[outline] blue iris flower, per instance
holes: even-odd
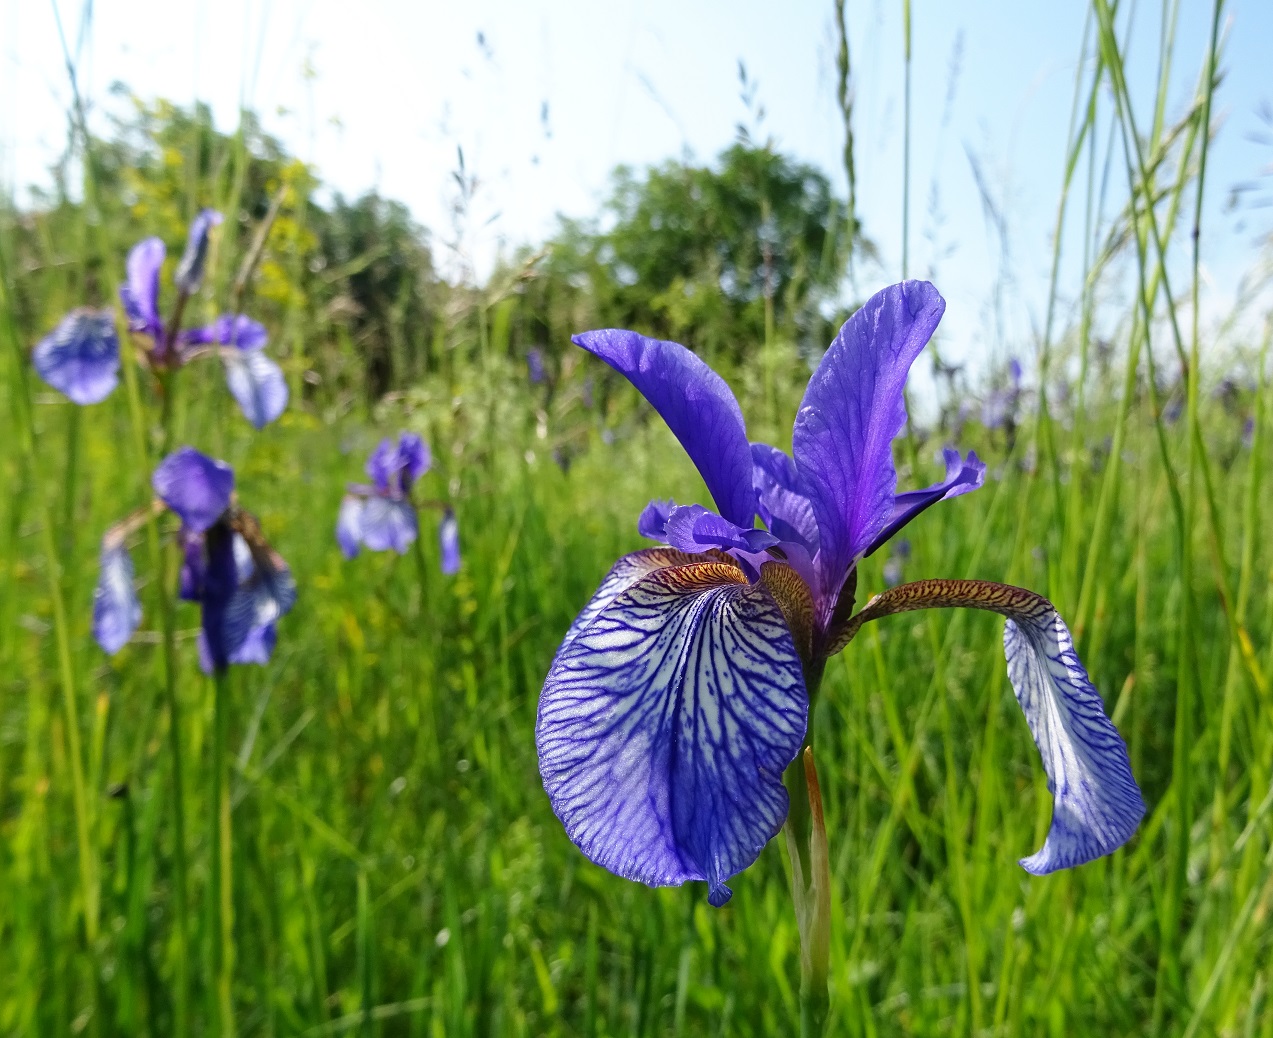
[[[452,508],[439,502],[417,502],[413,496],[413,487],[431,467],[431,451],[418,434],[403,432],[396,442],[386,438],[374,449],[365,466],[371,484],[350,484],[340,506],[336,529],[336,539],[346,559],[355,557],[362,546],[374,551],[392,550],[404,554],[418,536],[418,509],[424,505],[443,509],[439,533],[442,572],[449,575],[457,572],[460,567],[458,525]]]
[[[841,650],[865,621],[908,609],[959,606],[992,610],[1007,617],[1004,640],[1009,677],[1041,755],[1054,800],[1052,828],[1042,849],[1020,862],[1028,872],[1043,874],[1109,854],[1129,838],[1145,812],[1125,747],[1076,653],[1068,629],[1049,601],[1030,591],[982,581],[925,580],[888,589],[853,614],[857,565],[930,505],[980,487],[985,467],[975,456],[948,452],[946,478],[930,487],[898,494],[891,445],[906,421],[903,392],[908,370],[936,328],[946,304],[932,285],[912,280],[878,292],[844,324],[809,382],[794,424],[792,454],[748,441],[740,408],[723,380],[684,346],[618,330],[588,332],[573,340],[626,377],[662,416],[696,465],[717,508],[652,501],[640,517],[639,531],[663,544],[621,558],[571,626],[550,668],[539,701],[536,736],[541,776],[555,812],[585,856],[616,874],[654,886],[706,880],[714,906],[729,900],[728,879],[751,864],[785,821],[790,803],[782,778],[806,739],[809,701],[828,658]]]
[[[243,315],[222,315],[209,325],[182,330],[181,321],[188,298],[197,292],[204,277],[211,228],[221,222],[221,215],[205,208],[193,220],[185,250],[174,276],[178,294],[172,319],[165,323],[159,310],[160,276],[166,253],[163,241],[156,237],[144,239],[130,251],[120,296],[131,332],[147,343],[144,358],[152,368],[174,368],[203,356],[219,355],[224,363],[228,387],[248,420],[258,429],[278,418],[288,403],[289,391],[281,369],[264,351],[268,336],[263,325]],[[68,315],[33,351],[33,362],[41,378],[79,405],[101,402],[118,384],[119,342],[110,311],[77,310]]]
[[[125,645],[141,621],[142,613],[134,585],[134,567],[125,542],[153,511],[171,510],[181,522],[179,538],[183,551],[179,597],[200,604],[199,665],[208,674],[234,664],[268,662],[276,641],[276,623],[295,603],[297,587],[287,564],[266,541],[254,516],[238,507],[234,493],[234,475],[231,467],[186,446],[165,458],[151,478],[157,502],[112,528],[103,539],[99,580],[94,596],[93,635],[104,650],[113,655]]]

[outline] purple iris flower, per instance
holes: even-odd
[[[538,347],[531,347],[527,353],[528,377],[533,384],[540,384],[546,381],[547,375],[544,363],[544,357],[542,349]]]
[[[845,323],[810,380],[795,421],[792,454],[748,441],[740,408],[724,381],[685,347],[620,330],[588,332],[573,340],[627,377],[671,427],[703,477],[717,510],[656,500],[641,514],[640,531],[665,543],[621,558],[568,630],[540,693],[536,732],[541,777],[568,835],[590,859],[619,875],[655,886],[706,880],[714,906],[729,900],[728,878],[749,866],[785,822],[789,800],[781,777],[805,743],[809,706],[825,665],[869,620],[908,609],[959,605],[996,611],[1009,618],[1004,637],[1009,676],[1043,759],[1054,799],[1053,825],[1042,850],[1020,862],[1030,873],[1046,873],[1109,853],[1130,838],[1145,810],[1124,745],[1074,650],[1069,630],[1049,602],[1031,591],[983,581],[922,580],[887,590],[853,614],[857,564],[928,507],[981,486],[985,467],[974,454],[946,453],[947,477],[927,489],[898,493],[891,444],[905,424],[903,389],[909,369],[939,323],[945,303],[932,285],[912,280],[877,293]]]
[[[449,574],[458,571],[460,561],[457,521],[450,507],[437,502],[416,502],[412,493],[414,485],[431,468],[431,454],[427,445],[416,433],[403,432],[397,440],[383,439],[369,457],[365,467],[372,484],[350,484],[340,506],[336,529],[337,542],[346,558],[356,557],[362,545],[373,551],[392,550],[402,555],[418,537],[418,508],[425,506],[443,508],[443,516],[439,529],[442,572]]]
[[[78,309],[66,315],[54,330],[38,343],[32,354],[33,365],[42,379],[78,405],[90,405],[104,400],[117,386],[119,374],[119,341],[115,330],[113,314],[108,310]]]
[[[184,553],[178,593],[182,599],[200,603],[202,616],[199,644],[200,665],[208,674],[232,664],[268,662],[276,639],[276,622],[294,606],[297,586],[286,563],[266,541],[255,518],[237,505],[234,496],[233,469],[186,446],[165,458],[151,478],[157,501],[154,508],[172,511],[181,522],[179,537]],[[133,564],[126,547],[127,537],[149,516],[151,509],[146,509],[114,527],[103,538],[99,579],[94,598],[93,632],[96,640],[110,655],[119,651],[141,622],[141,608],[135,591]]]

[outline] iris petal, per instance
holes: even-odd
[[[223,462],[212,459],[190,447],[183,447],[164,459],[153,474],[152,485],[156,493],[180,518],[184,526],[195,532],[207,531],[228,508],[234,487],[234,476],[232,468]]]
[[[865,621],[893,613],[923,608],[968,607],[996,612],[1007,617],[1004,639],[1009,678],[1042,759],[1054,801],[1053,822],[1043,848],[1019,863],[1036,876],[1081,864],[1116,850],[1134,833],[1145,812],[1145,804],[1132,774],[1126,745],[1105,712],[1102,699],[1075,652],[1070,631],[1049,601],[1034,592],[997,583],[968,580],[927,580],[899,586],[874,597],[852,621],[831,649],[837,652]]]
[[[175,283],[184,293],[191,294],[197,291],[203,279],[209,243],[210,228],[223,222],[221,214],[212,209],[204,208],[196,215],[191,225],[185,249],[174,278]]]
[[[119,367],[119,342],[111,312],[82,309],[67,314],[54,330],[37,344],[32,354],[32,362],[41,379],[79,405],[90,405],[104,400],[117,386]]]
[[[945,479],[927,488],[897,495],[894,499],[892,515],[888,523],[862,554],[868,557],[927,508],[939,501],[959,496],[983,486],[986,465],[971,450],[965,461],[958,450],[947,447],[943,452],[947,473]]]
[[[454,513],[449,507],[445,512],[439,525],[440,567],[442,573],[446,575],[453,575],[459,571],[461,562],[458,533],[458,524]]]
[[[141,621],[142,611],[134,585],[134,566],[130,555],[123,543],[109,544],[104,542],[101,552],[99,578],[93,595],[93,637],[106,653],[114,655],[128,642]]]
[[[409,490],[412,484],[423,476],[431,466],[431,452],[418,433],[405,432],[400,435],[398,445],[398,463],[403,474],[403,491]]]
[[[753,466],[753,482],[758,495],[758,508],[762,521],[780,540],[800,542],[812,555],[818,546],[818,530],[811,503],[800,491],[798,471],[792,459],[782,451],[767,444],[753,443],[751,447]]]
[[[741,528],[700,505],[676,506],[671,512],[665,525],[665,541],[675,548],[692,553],[715,549],[733,549],[748,553],[758,553],[779,543],[778,538],[769,532],[755,527]]]
[[[289,397],[287,382],[279,366],[260,349],[242,353],[232,353],[224,356],[227,385],[243,413],[254,428],[260,429],[277,419],[286,408]]]
[[[882,290],[866,302],[843,326],[809,382],[796,419],[793,434],[793,453],[805,495],[811,502],[819,532],[819,567],[827,594],[833,597],[848,570],[890,521],[896,485],[891,443],[906,421],[903,391],[909,368],[937,326],[946,305],[936,289],[928,282],[908,281]]]
[[[185,345],[218,345],[232,347],[247,352],[259,350],[268,343],[268,332],[262,324],[244,315],[223,314],[208,325],[193,327],[180,333],[180,341]]]
[[[550,799],[569,836],[591,860],[619,875],[653,885],[678,885],[690,879],[709,883],[709,901],[718,907],[732,896],[724,881],[751,864],[785,821],[789,802],[781,774],[797,754],[805,733],[807,698],[800,661],[780,609],[763,585],[749,585],[735,567],[715,562],[659,570],[636,582],[604,608],[558,653],[541,694],[536,730],[540,769]]]
[[[670,499],[655,499],[650,501],[639,516],[637,526],[638,533],[643,537],[662,543],[666,543],[666,528],[668,519],[672,511],[677,507],[674,501]]]
[[[348,494],[343,499],[340,507],[336,529],[336,537],[344,557],[352,559],[359,553],[361,538],[361,517],[364,503],[362,499]]]
[[[742,413],[731,390],[721,377],[692,352],[677,343],[646,338],[634,332],[611,329],[587,332],[573,337],[571,341],[599,357],[627,378],[658,412],[685,449],[702,476],[721,516],[745,528],[754,522],[756,498],[751,479],[751,460]]]
[[[141,241],[130,250],[126,263],[126,281],[119,289],[121,302],[128,317],[131,331],[147,334],[158,340],[164,332],[158,310],[159,278],[166,251],[163,241],[156,236]]]
[[[374,551],[394,550],[400,554],[404,553],[418,535],[418,520],[416,510],[409,501],[383,497],[370,497],[364,503],[361,516],[362,541],[367,548]]]

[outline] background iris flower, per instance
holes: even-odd
[[[160,314],[160,273],[167,252],[161,238],[146,238],[130,250],[120,297],[131,332],[146,341],[144,359],[154,369],[173,369],[202,356],[220,355],[225,367],[227,384],[245,416],[258,430],[278,418],[287,405],[289,393],[281,368],[263,352],[268,337],[264,326],[241,314],[224,314],[208,325],[183,330],[181,324],[188,299],[198,291],[204,276],[211,228],[221,222],[221,215],[205,208],[193,220],[185,250],[173,278],[178,291],[171,318],[166,323]],[[77,310],[68,315],[35,349],[32,360],[41,378],[79,405],[105,400],[118,383],[119,343],[110,311]]]
[[[183,556],[179,592],[183,599],[200,603],[202,619],[199,641],[200,666],[208,673],[239,663],[267,663],[276,641],[276,621],[293,607],[297,589],[288,565],[266,541],[255,518],[236,504],[232,468],[185,446],[164,459],[151,478],[157,501],[114,527],[103,537],[99,578],[94,597],[93,628],[94,638],[110,655],[120,651],[140,623],[142,612],[133,582],[134,567],[126,545],[128,536],[153,512],[169,510],[179,518]]]
[[[1009,676],[1041,755],[1054,799],[1053,823],[1043,848],[1020,862],[1030,873],[1046,873],[1109,853],[1131,837],[1145,810],[1125,749],[1073,647],[1069,630],[1048,601],[1031,591],[988,582],[927,580],[893,587],[853,614],[857,565],[927,507],[981,486],[985,468],[975,455],[947,451],[945,479],[924,489],[897,494],[891,444],[905,424],[903,390],[909,368],[933,333],[946,305],[932,284],[910,280],[877,293],[845,323],[808,384],[794,425],[792,457],[768,445],[748,443],[740,407],[723,380],[685,347],[622,330],[591,331],[573,339],[628,378],[665,420],[697,465],[717,508],[653,501],[642,514],[638,529],[666,544],[622,557],[569,629],[548,673],[539,702],[536,739],[544,787],[569,836],[591,860],[622,876],[656,886],[706,880],[712,905],[723,905],[732,895],[725,881],[752,863],[788,817],[789,798],[782,776],[806,742],[808,712],[826,664],[868,620],[903,610],[957,605],[994,611],[1008,617],[1004,640]]]
[[[336,529],[337,541],[346,559],[356,557],[362,545],[373,551],[392,550],[402,555],[418,537],[418,508],[435,507],[444,510],[439,530],[442,572],[449,575],[458,571],[460,564],[458,526],[453,510],[441,502],[417,502],[411,494],[415,483],[431,468],[431,452],[419,435],[404,431],[395,442],[389,439],[382,440],[369,457],[365,467],[372,484],[349,484],[339,511]]]

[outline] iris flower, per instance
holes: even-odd
[[[960,606],[991,610],[1007,617],[1004,641],[1009,677],[1043,760],[1054,802],[1052,826],[1042,849],[1020,862],[1031,873],[1044,874],[1110,853],[1129,838],[1145,812],[1125,747],[1074,650],[1070,632],[1050,602],[1031,591],[979,580],[925,580],[888,589],[853,614],[857,565],[927,507],[981,486],[985,466],[974,456],[948,452],[946,478],[925,489],[897,493],[891,444],[905,424],[903,389],[909,368],[935,330],[946,305],[932,284],[909,281],[877,293],[845,323],[809,382],[794,424],[792,454],[748,441],[740,408],[723,380],[684,346],[618,330],[590,331],[573,339],[626,377],[662,416],[697,466],[717,509],[654,500],[642,514],[638,529],[664,543],[620,558],[568,631],[547,675],[538,706],[536,739],[543,784],[568,835],[592,861],[621,876],[655,886],[706,880],[713,906],[729,900],[728,879],[751,864],[787,818],[789,800],[782,776],[805,742],[809,705],[826,664],[868,620],[909,609]]]
[[[337,541],[346,559],[356,557],[362,545],[373,551],[391,550],[404,554],[418,536],[418,508],[437,507],[443,511],[439,532],[442,572],[449,575],[457,572],[460,566],[458,527],[453,510],[442,502],[416,501],[413,497],[413,486],[431,468],[431,451],[417,434],[404,431],[395,442],[384,438],[369,457],[365,468],[371,484],[350,484],[340,507],[336,529]]]
[[[294,606],[297,586],[286,563],[266,541],[255,517],[238,506],[234,492],[234,475],[231,467],[186,446],[165,458],[151,478],[156,497],[154,504],[112,528],[103,539],[99,579],[94,597],[93,636],[110,655],[120,650],[141,622],[142,612],[134,585],[134,567],[126,545],[128,538],[153,512],[172,511],[181,522],[179,537],[183,552],[179,595],[202,606],[199,651],[201,669],[209,673],[232,664],[268,662],[276,642],[276,621]]]
[[[178,292],[172,315],[166,323],[160,314],[160,275],[166,252],[163,241],[156,237],[144,239],[130,251],[120,297],[132,333],[145,342],[144,361],[154,369],[172,369],[201,357],[217,355],[222,358],[230,391],[253,427],[261,428],[278,418],[287,405],[289,391],[280,367],[263,352],[268,337],[263,325],[243,315],[222,315],[209,325],[182,330],[181,323],[188,299],[198,291],[204,276],[211,228],[222,221],[218,213],[205,208],[193,220],[186,247],[173,279]],[[112,392],[118,382],[119,342],[110,311],[77,310],[68,315],[35,349],[32,360],[41,378],[79,405],[100,402]]]

